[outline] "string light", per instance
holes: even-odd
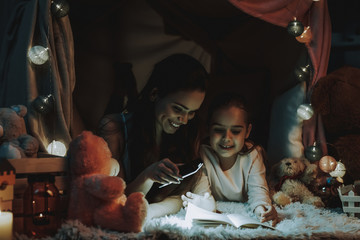
[[[298,107],[297,111],[297,115],[300,119],[304,120],[308,120],[313,116],[314,112],[313,108],[312,108],[311,104],[302,104]]]
[[[305,156],[310,162],[314,162],[319,160],[322,156],[323,153],[322,152],[321,147],[320,149],[315,141],[314,144],[305,148],[305,153],[304,151]]]
[[[296,40],[301,43],[307,43],[311,42],[312,38],[312,33],[310,27],[311,26],[307,26],[304,30],[301,35],[296,37]]]
[[[57,141],[53,140],[47,147],[47,152],[53,155],[60,156],[65,156],[67,151],[67,150],[65,146],[61,141]]]
[[[54,108],[54,98],[52,94],[47,94],[49,95],[43,96],[44,95],[39,96],[34,100],[32,104],[34,108],[37,112],[42,114],[46,114],[53,110]]]
[[[45,63],[49,60],[49,57],[48,48],[46,48],[42,46],[36,45],[37,46],[33,46],[28,52],[28,59],[33,63],[37,65],[41,65]]]
[[[61,18],[67,15],[68,15],[69,9],[69,5],[67,1],[65,0],[53,0],[51,3],[51,11],[54,16],[58,18]]]
[[[294,71],[295,76],[298,81],[301,82],[308,80],[310,77],[310,66],[309,64],[304,67],[300,66],[301,67],[296,67]]]
[[[295,37],[296,37],[300,36],[303,32],[304,31],[304,27],[302,23],[299,20],[298,22],[295,18],[295,20],[289,22],[288,27],[287,25],[287,30],[289,34]]]

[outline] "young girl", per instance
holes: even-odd
[[[277,211],[272,205],[266,180],[266,170],[263,161],[263,149],[259,146],[255,145],[247,139],[251,131],[252,125],[249,118],[249,112],[243,97],[235,93],[225,93],[216,97],[210,105],[208,112],[209,140],[207,144],[201,145],[201,157],[204,163],[210,184],[212,194],[217,201],[233,201],[248,202],[251,208],[262,223],[272,220],[272,226],[278,222]],[[190,202],[201,207],[203,196],[188,192],[186,196],[182,196],[184,207]]]

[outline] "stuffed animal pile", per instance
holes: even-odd
[[[320,79],[314,87],[311,97],[311,102],[315,112],[321,115],[324,128],[329,149],[329,154],[335,157],[337,161],[341,161],[345,166],[347,170],[344,179],[344,184],[351,184],[356,180],[360,179],[360,118],[360,69],[348,66],[344,66]]]
[[[71,176],[71,184],[68,214],[68,219],[77,219],[87,226],[99,226],[105,229],[115,230],[121,232],[141,232],[147,213],[148,204],[143,194],[139,192],[130,194],[128,197],[123,193],[126,185],[123,179],[119,177],[110,175],[117,175],[118,171],[114,171],[113,166],[118,167],[118,165],[114,165],[111,157],[111,153],[105,140],[89,131],[83,131],[79,136],[74,139],[70,144],[67,156],[69,163]]]
[[[280,206],[284,206],[292,202],[298,201],[307,204],[311,204],[317,207],[324,207],[324,203],[322,201],[320,197],[316,196],[308,189],[307,184],[309,184],[316,178],[318,170],[317,165],[311,163],[304,158],[284,158],[279,162],[272,167],[270,175],[269,186],[270,186],[272,199],[274,203]]]
[[[27,113],[27,107],[23,105],[15,105],[8,108],[0,108],[0,158],[13,159],[17,159],[27,157],[36,157],[39,149],[39,143],[37,139],[27,133],[24,117]]]

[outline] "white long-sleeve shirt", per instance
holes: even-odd
[[[214,150],[208,145],[202,145],[200,153],[207,173],[212,194],[217,201],[229,201],[248,202],[253,211],[258,205],[271,205],[271,200],[269,196],[269,192],[266,177],[266,170],[261,152],[261,148],[259,147],[254,148],[249,154],[243,155],[238,154],[234,165],[229,169],[225,171],[222,170],[217,156]]]

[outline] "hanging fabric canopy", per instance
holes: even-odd
[[[51,11],[51,1],[1,1],[2,16],[1,22],[3,26],[0,49],[0,107],[10,107],[11,105],[22,104],[29,108],[26,118],[27,128],[30,134],[40,140],[41,151],[46,151],[46,146],[54,140],[62,141],[66,146],[71,140],[70,132],[73,119],[72,93],[74,88],[75,82],[73,39],[69,18],[67,16],[61,17],[54,16]],[[47,61],[41,65],[33,64],[28,58],[28,51],[35,45],[42,46],[47,52],[49,57]],[[45,107],[45,112],[38,112],[33,102],[39,100],[51,100],[49,105],[37,107]],[[40,101],[41,105],[46,103]]]
[[[307,49],[312,63],[313,70],[312,75],[307,88],[308,94],[311,94],[312,89],[318,80],[326,75],[329,61],[331,42],[331,23],[326,0],[320,0],[316,1],[310,0],[278,0],[274,1],[262,0],[227,0],[241,10],[248,14],[278,26],[287,27],[288,23],[296,18],[298,21],[302,22],[304,26],[309,26],[312,31],[312,41],[306,44]],[[305,147],[313,144],[315,141],[319,141],[324,153],[327,153],[325,136],[320,116],[317,115],[310,119],[311,120],[304,121],[303,136],[303,142]]]

